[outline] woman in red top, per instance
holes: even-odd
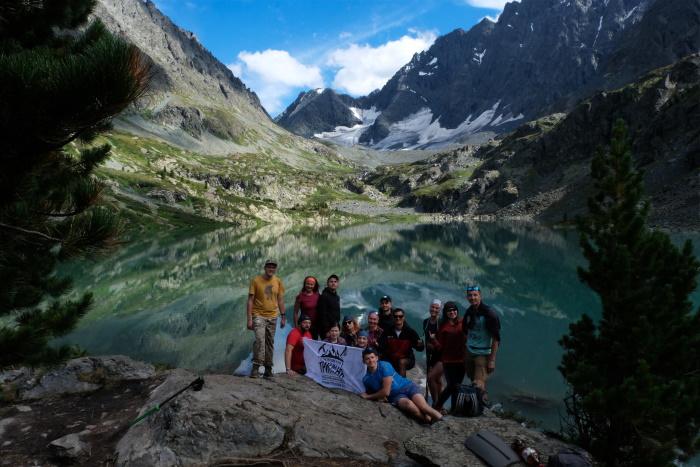
[[[457,393],[457,388],[463,381],[465,374],[464,360],[465,352],[466,336],[462,330],[462,319],[458,317],[458,311],[457,306],[453,301],[449,301],[444,304],[442,320],[440,321],[437,341],[435,344],[435,349],[440,351],[446,383],[445,388],[440,395],[439,400],[433,405],[436,407],[442,407],[449,397],[452,397],[452,407],[454,407],[455,398],[454,397]]]
[[[314,340],[318,340],[317,317],[317,306],[320,295],[318,281],[312,276],[307,276],[304,280],[301,291],[296,297],[293,312],[293,326],[297,327],[297,320],[298,312],[300,311],[299,315],[304,314],[309,316],[311,320],[311,327],[309,332]]]

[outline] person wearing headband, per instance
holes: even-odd
[[[304,280],[302,287],[299,293],[296,297],[292,317],[292,324],[296,327],[298,318],[301,314],[306,315],[310,318],[311,324],[309,331],[312,339],[317,340],[319,335],[317,321],[317,308],[320,295],[318,282],[314,276],[307,276]]]

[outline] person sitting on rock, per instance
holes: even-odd
[[[340,335],[340,327],[337,322],[332,324],[328,332],[328,337],[322,340],[324,342],[342,345],[347,345],[346,341]]]
[[[360,396],[366,399],[378,401],[386,401],[420,421],[430,423],[442,420],[442,415],[428,405],[419,387],[413,381],[400,377],[388,362],[380,361],[378,352],[374,349],[369,348],[362,351],[363,361],[368,368],[363,380],[366,390]]]
[[[369,333],[366,331],[362,330],[357,333],[356,341],[354,346],[362,349],[366,349],[369,345]]]

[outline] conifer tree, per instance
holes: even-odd
[[[110,35],[99,20],[85,24],[97,0],[4,0],[0,5],[0,320],[0,368],[21,364],[40,365],[55,363],[71,355],[71,347],[52,348],[50,341],[71,331],[90,308],[92,296],[86,293],[73,300],[61,299],[71,290],[71,278],[57,278],[54,274],[57,262],[99,257],[118,245],[124,226],[117,214],[98,204],[104,187],[92,174],[93,170],[109,156],[109,145],[94,145],[96,135],[110,128],[108,120],[143,94],[151,75],[149,66],[136,48]]]
[[[597,324],[587,314],[570,326],[570,333],[559,340],[565,351],[559,369],[570,387],[566,401],[567,415],[564,430],[575,443],[586,449],[605,465],[654,466],[672,465],[675,458],[684,459],[698,452],[700,443],[700,313],[694,310],[688,297],[696,289],[699,264],[693,253],[690,240],[679,250],[665,233],[649,230],[646,224],[651,202],[643,198],[643,173],[634,171],[630,140],[624,121],[618,120],[614,126],[611,145],[607,151],[599,150],[592,162],[592,175],[597,193],[588,200],[589,214],[577,219],[581,245],[589,269],[578,268],[579,278],[601,297],[602,317]]]

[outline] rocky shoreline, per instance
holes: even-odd
[[[367,401],[347,391],[325,388],[304,377],[290,377],[282,373],[271,379],[251,379],[233,375],[205,374],[202,391],[188,389],[113,440],[109,439],[114,433],[192,382],[199,374],[180,369],[158,372],[152,365],[120,356],[80,358],[45,373],[23,369],[0,374],[6,398],[0,410],[0,449],[3,465],[71,465],[148,466],[199,465],[283,465],[418,466],[486,465],[463,445],[467,437],[478,430],[489,430],[508,442],[518,436],[537,448],[546,462],[548,455],[571,446],[509,420],[500,419],[488,411],[484,416],[473,418],[448,417],[446,422],[430,426],[414,422],[390,405]]]

